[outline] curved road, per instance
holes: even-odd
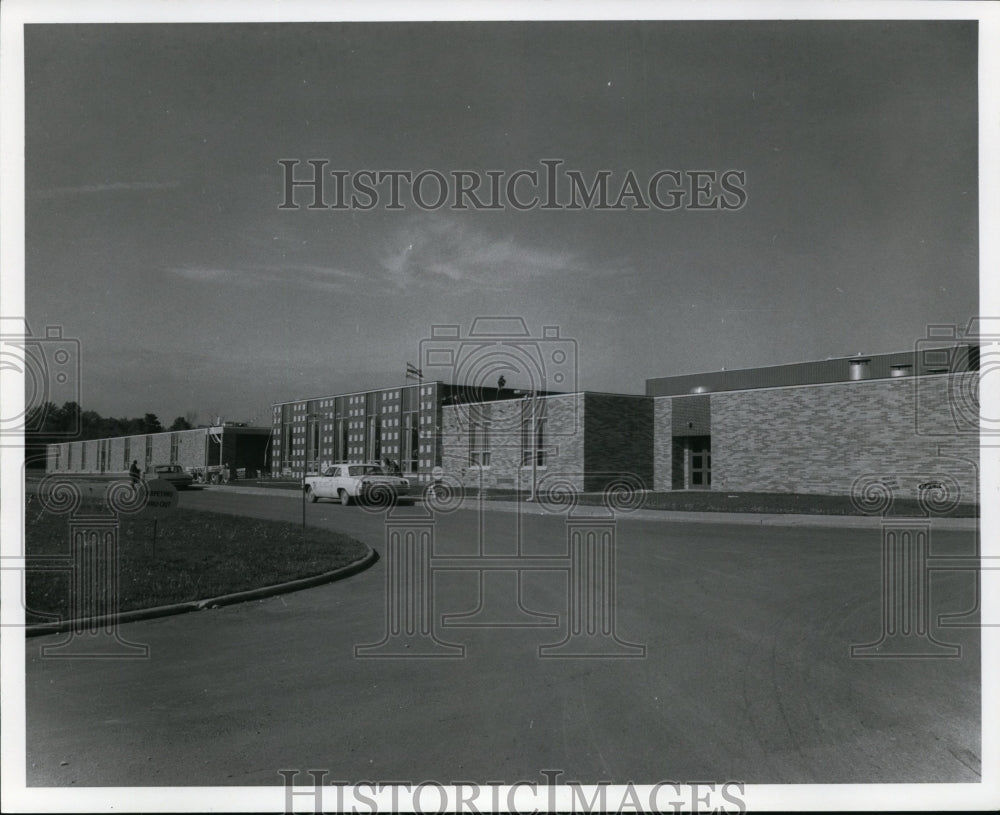
[[[566,782],[742,781],[748,783],[977,781],[980,768],[979,635],[975,628],[934,629],[937,639],[962,646],[960,659],[851,659],[849,646],[878,640],[880,626],[881,547],[879,530],[689,524],[624,519],[617,522],[617,634],[622,641],[646,646],[643,659],[540,659],[537,648],[566,638],[568,579],[561,570],[523,572],[520,582],[523,611],[516,605],[517,579],[513,571],[474,572],[441,570],[434,578],[435,632],[439,640],[465,647],[460,659],[356,659],[354,646],[380,642],[386,632],[386,556],[365,572],[339,582],[257,602],[121,626],[121,635],[151,648],[149,660],[40,659],[39,649],[60,634],[27,641],[27,761],[29,785],[279,785],[281,769],[328,769],[327,781],[542,781],[540,770],[560,769]],[[563,517],[462,510],[436,520],[435,555],[516,555],[519,523],[523,555],[556,556],[566,553],[566,525]],[[301,505],[290,498],[205,491],[182,493],[181,505],[276,519],[298,520]],[[385,518],[328,502],[309,507],[309,523],[348,532],[386,553]],[[974,608],[974,572],[935,572],[931,584],[932,615]],[[934,532],[934,553],[965,554],[974,549],[975,532]],[[442,626],[441,615],[470,614],[481,603],[480,615],[445,621],[546,623],[543,627]]]

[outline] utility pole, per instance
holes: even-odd
[[[306,524],[306,476],[308,468],[308,461],[310,442],[311,437],[310,430],[310,419],[318,418],[320,414],[310,413],[305,414],[305,435],[303,447],[302,481],[301,487],[302,528],[304,531]]]

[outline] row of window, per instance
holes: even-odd
[[[525,417],[521,425],[521,467],[533,466],[542,467],[547,466],[549,451],[546,445],[546,419]],[[469,467],[486,467],[491,465],[491,432],[492,422],[488,417],[480,415],[471,419],[469,429]]]
[[[379,400],[383,402],[399,400],[401,396],[401,389],[370,392],[379,394]],[[347,405],[363,405],[367,402],[368,393],[364,393],[347,396]],[[322,408],[336,407],[336,397],[319,400],[318,406]],[[307,403],[296,403],[292,405],[292,413],[300,413],[306,411],[308,407]],[[422,386],[419,394],[426,396],[432,395],[434,386]],[[277,417],[281,412],[281,406],[273,406],[273,414]]]
[[[74,444],[79,444],[80,456],[80,469],[87,469],[87,455],[88,447],[95,442],[67,443],[63,445],[55,445],[51,448],[54,452],[54,468],[59,470],[62,459],[62,448],[66,449],[65,469],[73,469],[73,456]],[[111,439],[96,440],[98,455],[98,469],[103,473],[111,464]],[[124,437],[122,450],[121,469],[126,470],[130,467],[133,456],[131,437]],[[153,462],[153,440],[152,436],[146,436],[144,450],[144,466],[149,467]],[[177,434],[171,434],[170,443],[170,463],[177,463],[179,456],[179,438]]]

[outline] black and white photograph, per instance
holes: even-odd
[[[997,266],[1000,10],[995,2],[584,3],[10,2],[0,7],[0,254],[2,788],[4,811],[530,812],[977,809],[1000,808],[997,681],[1000,576],[994,509],[998,479],[1000,330]]]

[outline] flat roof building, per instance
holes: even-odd
[[[227,466],[231,478],[256,477],[269,471],[268,445],[270,430],[265,427],[252,427],[227,423],[220,425],[184,430],[65,442],[47,445],[46,472],[126,475],[134,459],[144,471],[160,464],[178,464],[191,473],[206,477]]]
[[[146,464],[177,463],[194,472],[226,462],[234,470],[288,477],[319,471],[337,461],[386,463],[420,483],[446,477],[468,488],[531,491],[557,482],[582,491],[597,491],[624,480],[639,489],[851,494],[859,478],[880,478],[908,496],[945,483],[965,501],[978,501],[979,347],[958,342],[896,353],[864,355],[757,368],[647,379],[645,395],[535,392],[503,387],[487,388],[433,381],[274,403],[271,429],[225,427],[48,445],[49,472],[125,472],[133,457]]]
[[[331,463],[339,461],[358,462],[389,461],[405,474],[415,476],[418,481],[429,481],[434,470],[442,466],[443,456],[441,442],[442,409],[446,406],[470,402],[492,402],[524,398],[524,392],[514,388],[488,388],[448,384],[440,381],[427,381],[409,385],[328,395],[279,403],[272,406],[271,470],[276,474],[289,476],[322,470]]]

